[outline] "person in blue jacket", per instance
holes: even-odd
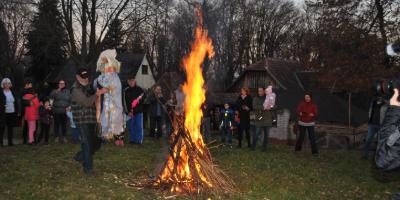
[[[234,127],[234,112],[230,107],[229,103],[225,102],[227,103],[224,103],[224,109],[221,110],[220,115],[221,122],[220,123],[221,137],[221,141],[224,145],[226,141],[226,139],[231,149],[232,147],[232,131]]]

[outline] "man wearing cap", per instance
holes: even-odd
[[[96,97],[101,95],[107,92],[107,89],[104,88],[95,92],[89,81],[89,75],[87,69],[82,68],[77,71],[76,80],[71,89],[71,98],[72,102],[71,106],[71,110],[74,117],[74,121],[81,134],[81,143],[82,141],[81,149],[74,157],[75,160],[83,162],[83,168],[85,173],[89,175],[93,173],[93,159],[92,157],[96,151],[101,147],[101,141],[96,132],[96,110],[95,105]]]
[[[129,136],[130,144],[142,144],[143,140],[143,100],[145,99],[145,95],[144,91],[141,87],[137,86],[136,82],[135,77],[130,77],[127,82],[128,82],[128,86],[123,91],[123,103],[125,112],[130,118],[127,123],[128,130],[130,135]],[[138,103],[134,103],[135,100]]]

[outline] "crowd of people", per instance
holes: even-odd
[[[92,81],[89,80],[89,71],[83,67],[77,71],[74,84],[67,88],[65,80],[59,80],[57,88],[47,94],[39,94],[34,90],[32,79],[26,79],[23,88],[18,96],[14,93],[11,80],[5,77],[1,82],[2,93],[0,97],[0,136],[1,146],[3,146],[3,133],[7,128],[8,136],[8,146],[13,146],[13,131],[16,126],[23,126],[22,143],[31,145],[44,144],[49,144],[50,130],[54,132],[54,142],[61,143],[81,143],[81,150],[73,157],[77,161],[82,162],[84,172],[90,174],[93,170],[93,155],[101,146],[103,142],[113,140],[116,145],[123,146],[125,129],[130,133],[128,139],[130,144],[142,144],[144,139],[143,122],[145,113],[149,114],[150,124],[149,136],[158,138],[167,137],[173,132],[174,119],[178,119],[184,116],[184,107],[185,95],[182,90],[182,84],[173,92],[168,97],[164,97],[162,87],[157,85],[147,92],[138,86],[134,76],[128,78],[127,87],[123,89],[118,75],[120,68],[120,64],[116,59],[116,50],[106,50],[101,53],[96,68],[100,75]],[[275,104],[276,96],[271,85],[266,88],[260,87],[256,96],[252,98],[248,88],[242,88],[236,102],[232,103],[226,101],[221,109],[216,112],[205,102],[202,108],[204,115],[201,127],[204,140],[207,143],[211,141],[211,130],[213,126],[220,130],[220,142],[225,146],[232,147],[234,129],[238,132],[238,147],[242,148],[243,136],[245,134],[248,147],[255,151],[262,130],[264,134],[262,145],[263,152],[267,150],[270,127],[276,126],[277,120]],[[314,124],[318,114],[317,107],[313,102],[311,94],[306,94],[304,101],[299,104],[298,109],[300,136],[296,146],[296,151],[300,151],[304,138],[305,132],[308,131],[312,145],[312,154],[319,154],[315,143]],[[255,132],[251,133],[250,127],[254,127]],[[67,139],[67,132],[71,133],[71,137]]]
[[[82,69],[77,72],[77,81],[68,90],[64,80],[60,80],[56,89],[39,99],[38,94],[34,91],[32,81],[28,78],[19,98],[13,93],[11,80],[5,77],[1,83],[4,95],[1,99],[2,118],[1,139],[6,128],[8,132],[8,145],[13,146],[13,128],[21,124],[23,128],[23,144],[49,144],[51,126],[54,133],[54,142],[65,143],[79,143],[82,139],[78,124],[84,121],[94,124],[102,124],[101,121],[107,119],[98,119],[96,108],[86,109],[82,106],[90,106],[96,104],[97,97],[106,94],[107,90],[102,90],[96,93],[93,84],[87,83],[90,87],[82,94],[73,94],[76,88],[82,90],[82,84],[88,77],[87,70]],[[220,142],[232,148],[233,140],[233,131],[237,132],[238,148],[241,148],[245,137],[248,148],[255,150],[259,137],[263,131],[262,151],[267,151],[270,128],[276,126],[277,120],[275,105],[276,94],[272,90],[272,85],[264,89],[260,87],[255,97],[251,96],[248,88],[242,88],[239,96],[235,102],[226,101],[215,117],[215,109],[210,109],[211,105],[203,104],[203,110],[204,114],[202,126],[204,141],[211,142],[211,133],[215,123],[220,131]],[[126,119],[120,119],[126,121],[125,125],[128,133],[128,140],[130,144],[142,144],[144,137],[144,114],[146,110],[150,120],[149,137],[161,137],[172,132],[172,117],[184,114],[183,106],[185,97],[182,90],[182,84],[173,92],[169,98],[164,97],[162,88],[159,84],[150,92],[146,92],[136,84],[135,77],[130,77],[127,82],[127,87],[122,90],[121,102]],[[312,102],[311,94],[306,94],[304,101],[300,103],[297,110],[299,118],[298,126],[300,131],[299,140],[296,145],[296,151],[300,150],[306,131],[308,131],[313,149],[313,153],[318,153],[315,142],[314,124],[318,113],[316,105]],[[123,133],[115,136],[117,145],[124,145]],[[73,111],[76,106],[73,102],[81,102],[81,106]],[[96,116],[92,119],[89,118],[94,112]],[[66,131],[68,123],[71,131]],[[67,139],[67,132],[71,134]],[[87,95],[93,93],[92,97]],[[39,127],[41,132],[37,131]]]

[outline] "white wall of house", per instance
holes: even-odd
[[[135,78],[136,79],[137,85],[146,90],[150,88],[155,84],[155,80],[151,70],[150,67],[149,63],[146,57],[147,56],[145,56],[142,62],[141,66],[140,66]],[[144,67],[142,66],[147,66],[147,71],[147,72],[145,75],[144,73],[146,70],[143,70]]]
[[[290,116],[290,111],[287,109],[285,109],[281,111],[278,111],[277,117],[277,121],[278,121],[277,127],[271,128],[269,137],[272,138],[280,140],[292,140],[296,138],[296,136],[290,130],[289,122]]]

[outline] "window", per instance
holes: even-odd
[[[142,65],[142,73],[143,75],[147,75],[148,73],[148,66],[146,65]]]

